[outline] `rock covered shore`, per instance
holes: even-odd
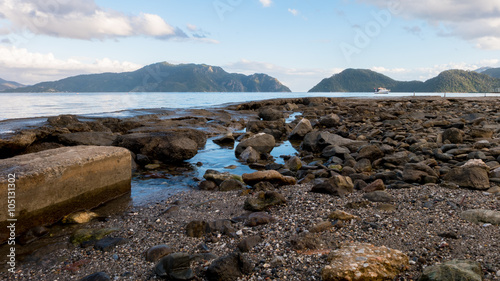
[[[169,118],[150,117],[141,119],[82,122],[73,117],[51,118],[46,128],[21,133],[0,141],[0,153],[22,153],[65,145],[97,144],[122,146],[132,151],[139,171],[149,165],[188,160],[205,144],[207,136],[219,136],[215,142],[236,145],[235,157],[261,171],[252,174],[236,175],[209,170],[199,185],[200,189],[176,195],[157,204],[129,209],[124,213],[77,226],[70,237],[61,237],[53,244],[34,251],[15,275],[2,274],[9,280],[151,280],[166,278],[174,280],[399,280],[449,280],[449,276],[466,276],[467,280],[500,280],[500,196],[500,101],[493,99],[480,100],[431,98],[380,100],[301,98],[246,103],[215,110],[193,111]],[[269,153],[277,143],[289,139],[294,143],[300,153],[285,156],[285,165],[277,164]],[[293,113],[300,113],[294,121],[286,124],[285,117]],[[232,134],[242,128],[246,128],[246,134]]]

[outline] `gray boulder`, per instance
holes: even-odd
[[[289,137],[289,139],[303,139],[305,135],[312,131],[314,129],[313,128],[310,121],[306,118],[302,118],[292,131]]]
[[[247,147],[251,147],[261,154],[264,153],[270,153],[276,144],[275,138],[271,135],[263,133],[259,133],[244,140],[237,145],[235,152],[237,158]]]
[[[421,281],[445,281],[452,280],[475,281],[481,281],[483,276],[481,265],[477,262],[468,260],[451,260],[438,265],[430,266],[425,268],[421,276],[418,280]]]

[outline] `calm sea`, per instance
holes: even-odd
[[[140,114],[142,109],[171,108],[206,108],[225,104],[276,98],[288,98],[322,96],[329,97],[345,97],[378,98],[412,96],[414,93],[392,93],[385,95],[375,95],[371,93],[307,93],[303,92],[285,93],[261,93],[246,92],[242,93],[0,93],[0,120],[24,118],[43,117],[63,114],[94,115],[125,117]],[[456,97],[460,96],[481,97],[486,94],[464,94],[446,94],[447,97]],[[417,93],[416,96],[443,96],[443,93]],[[497,94],[487,94],[487,96],[500,96]]]

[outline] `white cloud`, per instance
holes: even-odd
[[[0,46],[0,78],[14,81],[26,84],[32,84],[45,81],[51,81],[60,79],[74,75],[107,72],[121,72],[135,70],[143,66],[131,62],[112,60],[108,58],[94,59],[71,58],[65,60],[56,58],[52,53],[35,53],[23,48]]]
[[[272,0],[259,0],[259,1],[263,6],[264,7],[270,7],[272,3]]]
[[[384,9],[391,5],[395,5],[400,16],[410,19],[419,19],[424,20],[437,29],[437,34],[444,36],[457,36],[469,41],[479,48],[488,49],[500,49],[500,1],[484,0],[469,1],[465,0],[446,0],[438,1],[432,0],[410,1],[365,0],[356,0],[360,2],[372,4]]]
[[[299,12],[298,10],[289,8],[288,11],[289,12],[293,15],[296,16],[300,13]]]
[[[93,39],[101,39],[132,36],[149,36],[162,39],[174,37],[187,37],[182,31],[168,24],[158,15],[142,13],[137,16],[128,16],[120,12],[112,10],[105,10],[95,4],[93,0],[84,1],[74,0],[55,1],[35,0],[2,0],[0,4],[0,16],[10,22],[10,32],[17,32],[27,29],[34,34],[39,34],[57,37],[80,39],[88,40]]]

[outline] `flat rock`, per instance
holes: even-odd
[[[483,280],[483,276],[482,269],[480,263],[474,261],[466,260],[451,260],[437,265],[426,267],[423,271],[422,276],[417,280],[422,281],[437,281],[460,280],[475,281],[479,281]]]
[[[248,146],[254,148],[257,152],[261,153],[270,153],[276,144],[275,138],[271,134],[259,133],[244,140],[238,144],[235,150],[235,154],[237,158]]]
[[[339,249],[332,252],[328,258],[330,263],[323,268],[321,275],[323,281],[354,280],[352,281],[373,280],[392,280],[403,270],[409,265],[409,259],[405,254],[400,251],[384,247],[377,247],[370,244],[360,243],[344,244]]]
[[[288,176],[284,176],[275,170],[267,170],[265,171],[259,171],[252,173],[246,173],[242,175],[243,181],[247,184],[252,186],[259,182],[266,181],[278,185],[292,185],[296,184],[296,178]]]
[[[390,194],[385,191],[372,191],[374,192],[366,193],[363,196],[363,198],[368,200],[372,202],[381,202],[388,203],[394,201],[394,197]]]
[[[17,156],[12,158],[0,160],[0,168],[6,176],[0,179],[0,185],[7,187],[7,175],[15,175],[16,181],[16,201],[24,203],[18,205],[16,211],[18,221],[16,225],[16,233],[20,234],[36,225],[45,225],[53,223],[70,213],[84,209],[91,209],[120,195],[130,192],[131,184],[131,153],[127,149],[116,147],[92,146],[75,146],[46,150],[41,152]],[[0,225],[6,228],[7,212],[0,212]],[[7,200],[0,200],[0,207],[7,209]],[[6,238],[0,235],[0,241]],[[2,232],[3,236],[7,232]]]
[[[262,211],[269,207],[286,203],[286,200],[283,195],[275,191],[268,191],[264,192],[260,192],[254,197],[250,197],[245,200],[244,207],[245,210],[254,211]]]
[[[470,209],[460,213],[460,217],[465,220],[475,223],[490,223],[494,225],[500,225],[500,211],[491,210],[479,209]]]

